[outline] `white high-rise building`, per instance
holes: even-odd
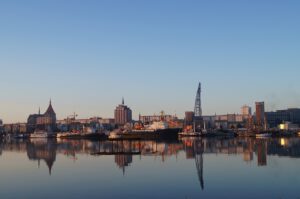
[[[241,114],[244,115],[252,115],[251,108],[250,106],[245,105],[241,107]]]

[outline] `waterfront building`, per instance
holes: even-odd
[[[249,115],[233,114],[228,114],[224,115],[216,115],[215,118],[215,126],[218,128],[222,129],[226,129],[239,128],[246,127],[246,125],[247,121],[250,116]]]
[[[274,112],[267,112],[265,113],[267,122],[270,128],[274,128],[278,126],[280,124],[284,122],[290,122],[295,124],[300,125],[300,108],[289,108],[291,109],[282,110],[278,110]]]
[[[294,124],[290,122],[285,122],[281,124],[278,125],[280,126],[278,126],[280,130],[299,130],[299,125],[298,124]]]
[[[192,111],[186,111],[185,114],[185,125],[193,125],[194,119],[194,112]]]
[[[27,124],[25,123],[16,123],[12,124],[4,124],[2,130],[3,131],[8,134],[22,133],[26,133],[27,131]]]
[[[265,114],[265,106],[264,102],[257,102],[255,103],[256,107],[256,123],[258,127],[262,127],[264,126]]]
[[[68,117],[68,118],[61,120],[57,120],[57,127],[60,131],[64,132],[69,131],[80,131],[84,129],[84,127],[91,127],[97,131],[104,129],[110,130],[114,129],[115,125],[115,120],[111,118],[92,117],[87,119],[80,119],[73,117]]]
[[[38,111],[38,114],[33,114],[29,115],[28,119],[27,120],[27,132],[32,133],[35,131],[37,123],[37,118],[41,116],[40,112],[40,108]]]
[[[37,126],[46,127],[44,128],[49,128],[49,127],[53,130],[55,128],[56,122],[56,114],[52,106],[51,99],[48,107],[48,108],[44,114],[38,117],[37,118],[36,123],[37,121]]]
[[[113,118],[101,118],[100,121],[101,124],[105,124],[114,125],[115,123],[115,119]]]
[[[139,115],[139,121],[145,124],[153,123],[154,122],[163,121],[167,122],[174,121],[178,120],[178,117],[175,115],[168,115],[164,114],[163,110],[160,115],[155,115],[157,114],[151,115],[143,115],[145,116]]]
[[[130,108],[124,104],[124,99],[122,99],[122,104],[118,105],[115,110],[114,113],[115,119],[115,123],[118,125],[126,125],[124,124],[128,123],[132,122],[132,112]]]
[[[109,130],[113,130],[115,127],[115,119],[113,118],[101,118],[99,121],[101,125],[102,125],[104,129]]]
[[[250,106],[245,105],[241,107],[241,115],[252,115],[252,111]]]
[[[216,128],[216,124],[215,123],[216,116],[214,115],[212,116],[202,116],[204,124],[207,130],[208,129],[212,129]]]
[[[56,114],[52,106],[52,104],[51,99],[49,105],[49,106],[44,114],[41,114],[39,109],[39,111],[38,114],[33,114],[28,117],[27,124],[27,130],[30,134],[31,133],[36,129],[42,130],[53,131],[56,129]]]

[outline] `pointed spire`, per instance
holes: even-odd
[[[46,114],[51,115],[55,115],[55,111],[53,110],[51,98],[50,99],[50,100],[48,108],[45,113]]]
[[[124,97],[122,97],[122,105],[124,105]]]
[[[40,115],[40,108],[39,106],[38,115]]]

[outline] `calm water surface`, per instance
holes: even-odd
[[[300,138],[292,138],[261,139],[245,138],[223,139],[207,139],[196,138],[183,140],[165,141],[119,141],[59,140],[46,140],[2,141],[0,147],[0,198],[131,198],[216,198],[285,198],[300,199]]]

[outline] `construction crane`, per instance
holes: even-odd
[[[69,125],[69,121],[73,121],[71,120],[75,121],[77,116],[78,116],[74,111],[73,115],[71,115],[67,116],[67,122]]]

